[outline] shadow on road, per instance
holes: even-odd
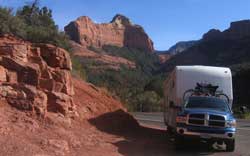
[[[174,144],[174,139],[166,134],[166,131],[157,129],[148,128],[140,126],[136,120],[130,115],[122,110],[117,110],[117,111],[101,115],[95,118],[90,119],[89,122],[101,131],[126,138],[124,140],[113,143],[118,149],[119,153],[125,156],[165,156],[169,155],[174,156],[181,156],[209,155],[213,153],[214,151],[209,150],[206,144],[204,143],[191,144],[190,142],[185,149],[176,151]]]

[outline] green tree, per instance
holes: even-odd
[[[16,17],[22,20],[23,20],[26,25],[25,30],[27,35],[23,38],[32,42],[41,43],[50,43],[58,46],[63,48],[67,50],[70,50],[70,46],[69,39],[65,34],[64,32],[59,31],[58,27],[55,23],[52,17],[52,10],[46,7],[39,8],[38,0],[35,0],[32,4],[28,5],[24,5],[21,9],[17,10],[16,15]]]
[[[25,38],[26,37],[26,33],[25,29],[26,25],[24,22],[24,21],[17,17],[13,14],[12,9],[8,8],[6,8],[0,7],[0,34],[11,34],[15,35],[19,37]]]

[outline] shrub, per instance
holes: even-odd
[[[85,69],[78,58],[72,56],[71,59],[72,57],[71,61],[72,59],[72,68],[73,66],[72,74],[79,77],[80,78],[84,80],[87,80],[87,75],[85,70],[83,69]]]
[[[12,34],[19,37],[29,41],[31,42],[40,43],[50,43],[63,48],[67,50],[70,50],[70,46],[69,39],[65,34],[64,32],[59,31],[58,27],[55,23],[52,17],[52,10],[51,10],[46,7],[44,7],[40,8],[37,0],[36,0],[30,5],[25,5],[14,13],[11,8],[6,8],[0,7],[0,34]]]
[[[88,76],[87,80],[92,83],[100,87],[105,87],[111,92],[115,93],[124,104],[125,104],[129,111],[140,111],[141,105],[143,102],[144,106],[143,111],[160,111],[161,109],[160,103],[162,100],[163,93],[162,88],[162,78],[154,76],[154,72],[159,66],[159,61],[157,56],[140,50],[123,47],[122,48],[108,45],[104,46],[102,51],[99,50],[92,47],[88,47],[92,50],[98,53],[102,53],[114,56],[122,57],[136,63],[136,68],[132,69],[125,66],[120,66],[120,70],[104,69],[101,68],[101,64],[94,63],[87,59],[82,59],[81,63],[82,62],[86,68],[86,71]],[[93,68],[96,69],[98,70],[93,70]]]
[[[7,8],[0,7],[0,33],[1,35],[6,34],[13,34],[19,37],[25,38],[26,36],[26,30],[25,32],[26,25],[23,20],[15,16],[14,15],[11,9]]]

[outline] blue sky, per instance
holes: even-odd
[[[198,39],[211,28],[215,28],[223,30],[229,27],[230,22],[250,18],[250,0],[40,0],[40,5],[42,6],[46,5],[53,10],[53,16],[56,22],[62,30],[65,25],[80,16],[85,15],[91,17],[95,21],[99,23],[109,22],[115,14],[120,13],[125,15],[131,19],[134,23],[142,25],[153,41],[156,49],[159,50],[165,50],[174,44],[179,41],[192,40]],[[17,8],[30,1],[31,0],[0,0],[0,5]]]

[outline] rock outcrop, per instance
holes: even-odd
[[[72,67],[69,54],[63,49],[47,44],[32,44],[8,35],[0,36],[0,99],[6,99],[9,104],[19,109],[31,111],[42,116],[46,115],[46,111],[53,112],[59,112],[66,116],[74,112],[74,106],[73,99],[74,91],[71,78],[70,71]]]
[[[69,35],[71,39],[80,44],[84,46],[91,46],[95,47],[100,48],[105,45],[113,45],[121,47],[127,46],[125,47],[135,48],[143,50],[150,52],[154,51],[153,43],[149,37],[145,32],[141,26],[132,24],[132,23],[127,17],[118,14],[114,17],[110,23],[97,24],[92,21],[89,17],[83,16],[78,18],[77,20],[70,23],[65,27],[65,32]]]
[[[219,40],[217,39],[226,40],[224,39],[229,40],[227,39],[233,40],[237,40],[246,37],[250,37],[250,20],[242,20],[240,21],[232,22],[230,25],[230,27],[224,31],[221,32],[220,30],[214,29],[209,30],[208,32],[203,35],[203,40]]]
[[[156,51],[156,53],[159,57],[160,63],[163,64],[167,61],[172,57],[180,53],[181,53],[189,48],[190,48],[196,45],[200,41],[193,40],[191,41],[182,41],[178,42],[174,45],[170,47],[167,51]]]
[[[207,41],[210,40],[215,40],[221,38],[221,31],[217,29],[212,29],[210,30],[206,33],[203,35],[203,40]]]
[[[245,37],[250,37],[250,20],[242,20],[240,21],[233,22],[230,24],[230,28],[224,31],[225,36],[227,36],[227,38],[234,39],[239,39]]]
[[[96,70],[101,69],[99,70],[108,69],[118,71],[124,66],[130,69],[135,69],[136,67],[136,66],[135,62],[133,62],[127,59],[122,57],[109,55],[105,53],[106,52],[101,49],[97,49],[100,51],[98,52],[96,52],[85,47],[75,42],[71,42],[72,50],[73,55],[80,59],[84,65],[88,64],[83,62],[89,60],[96,62],[95,65],[92,65],[88,67],[92,69],[90,70]]]

